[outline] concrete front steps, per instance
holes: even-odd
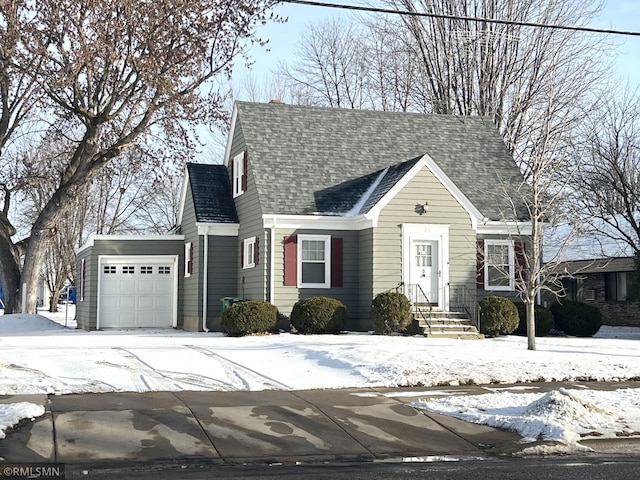
[[[414,313],[414,319],[411,327],[411,331],[432,338],[471,339],[484,339],[484,334],[479,333],[476,327],[465,313],[457,312],[446,312],[435,310],[427,311],[423,313]]]

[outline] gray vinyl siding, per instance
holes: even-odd
[[[228,236],[209,236],[208,241],[209,252],[208,265],[207,310],[207,327],[211,330],[216,331],[220,331],[220,319],[222,311],[222,304],[221,299],[224,297],[236,297],[238,252],[237,249],[237,238]]]
[[[428,169],[424,168],[381,210],[378,227],[374,229],[372,250],[373,266],[373,289],[372,296],[395,287],[402,279],[402,238],[401,223],[449,225],[449,284],[466,285],[471,291],[475,291],[476,257],[476,237],[472,228],[470,215]],[[421,216],[414,211],[416,204],[428,202],[428,212]]]
[[[287,229],[275,229],[275,236],[274,288],[275,296],[274,302],[280,313],[289,316],[295,303],[299,300],[315,296],[323,296],[337,299],[347,306],[350,318],[347,328],[354,329],[359,323],[363,316],[368,316],[368,311],[363,313],[361,304],[359,300],[359,231],[334,231],[299,229],[295,230]],[[299,289],[295,286],[284,286],[284,241],[285,237],[304,234],[311,235],[328,235],[334,237],[339,237],[343,239],[343,286],[331,288],[307,288]]]
[[[192,194],[190,186],[187,186],[187,190],[183,212],[181,228],[181,232],[184,236],[184,244],[191,242],[194,250],[192,273],[190,277],[185,277],[184,263],[179,273],[179,277],[183,280],[183,288],[181,291],[182,303],[183,307],[182,312],[183,317],[200,325],[202,320],[202,275],[200,275],[201,266],[203,259],[203,249],[201,238],[198,234],[197,230],[195,213]],[[183,257],[184,255],[184,245],[183,246]]]
[[[76,320],[78,328],[86,330],[95,330],[97,321],[97,288],[98,280],[97,276],[98,262],[97,256],[92,256],[93,247],[89,247],[77,255],[77,277],[82,283],[82,260],[85,259],[84,295],[83,299],[80,291],[81,284],[77,286],[76,294]]]
[[[360,315],[358,321],[357,330],[369,330],[373,329],[373,325],[369,318],[369,314],[372,300],[374,296],[373,273],[373,264],[372,260],[374,236],[374,229],[367,229],[359,232],[359,250],[358,254],[359,270],[358,286],[359,308]]]
[[[98,258],[103,255],[118,256],[145,256],[149,255],[168,256],[178,255],[177,290],[181,291],[183,287],[184,255],[184,244],[182,238],[152,240],[146,239],[126,240],[115,237],[111,239],[95,239],[94,244],[81,252],[77,257],[78,279],[81,274],[81,264],[83,257],[86,263],[85,270],[85,298],[83,302],[77,299],[76,316],[78,327],[87,330],[95,330],[97,325],[98,281],[99,274],[98,267]],[[183,300],[178,294],[177,305],[177,321],[178,327],[182,326],[183,320],[181,313],[183,309]]]
[[[258,196],[252,166],[254,159],[251,149],[245,143],[240,122],[234,130],[234,136],[230,152],[229,162],[232,162],[234,157],[247,149],[248,153],[247,184],[247,188],[244,193],[235,198],[236,209],[240,223],[240,227],[236,241],[237,263],[237,280],[236,295],[242,298],[254,300],[268,300],[267,280],[268,272],[268,256],[264,253],[268,251],[268,239],[262,226],[262,210]],[[244,269],[240,261],[240,252],[243,240],[252,237],[259,237],[259,263],[254,267]]]

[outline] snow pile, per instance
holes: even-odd
[[[22,419],[29,418],[32,420],[44,414],[45,410],[43,406],[27,402],[22,402],[3,405],[0,404],[0,439],[6,438],[5,430],[18,424]]]
[[[504,392],[470,396],[454,396],[432,400],[420,400],[412,403],[413,407],[451,416],[466,421],[514,431],[523,436],[522,443],[528,443],[540,440],[556,442],[555,446],[541,445],[525,449],[523,453],[531,454],[542,453],[569,453],[590,450],[585,446],[580,444],[580,439],[626,437],[640,434],[640,389],[627,388],[610,391],[582,390],[561,388],[544,393],[518,393]]]

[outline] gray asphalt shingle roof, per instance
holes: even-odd
[[[238,223],[238,217],[232,197],[230,182],[226,167],[222,165],[201,164],[187,163],[187,170],[197,222],[210,223]]]
[[[484,216],[492,220],[512,219],[508,196],[517,204],[522,203],[517,191],[523,182],[523,178],[492,121],[484,117],[462,117],[443,115],[340,109],[280,104],[237,102],[237,128],[243,133],[263,212],[269,214],[342,213],[353,207],[386,167],[392,167],[371,197],[379,199],[408,170],[407,165],[427,153]],[[374,205],[368,202],[361,211],[365,212]],[[517,218],[526,218],[525,210],[521,210]]]

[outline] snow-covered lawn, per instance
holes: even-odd
[[[68,310],[66,324],[64,306],[58,314],[0,316],[0,395],[45,393],[56,394],[125,391],[133,392],[195,390],[217,390],[312,389],[356,387],[439,386],[573,380],[621,381],[640,378],[640,328],[603,327],[595,338],[547,337],[537,339],[537,351],[527,351],[525,338],[512,336],[478,341],[468,341],[364,334],[322,335],[303,336],[288,334],[231,338],[215,333],[192,333],[175,330],[139,330],[86,332],[75,329],[73,306]],[[561,390],[546,393],[490,393],[475,397],[449,397],[433,400],[416,400],[414,406],[453,415],[470,421],[513,429],[528,438],[542,437],[575,446],[582,432],[606,436],[631,435],[640,430],[640,389],[622,388],[612,392]],[[16,422],[15,403],[9,420],[0,406],[0,431]],[[30,410],[23,415],[28,418],[37,415]]]

